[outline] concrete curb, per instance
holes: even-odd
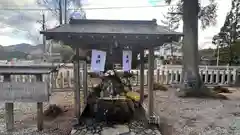
[[[155,113],[157,112],[153,112],[153,116],[151,116],[149,117],[147,106],[145,103],[142,103],[142,106],[145,112],[145,116],[147,119],[149,124],[154,124],[159,125],[160,123],[160,117]]]
[[[72,130],[70,134],[71,135],[73,135],[77,133],[77,130],[73,128],[72,129]]]

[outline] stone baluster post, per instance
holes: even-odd
[[[225,84],[225,70],[223,70],[222,73],[221,84]]]
[[[208,81],[208,70],[205,70],[205,79],[204,81],[207,85]]]
[[[218,69],[216,72],[216,82],[214,83],[219,84],[220,83],[219,80],[220,75],[220,71]]]

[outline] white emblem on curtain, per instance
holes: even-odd
[[[131,70],[132,62],[132,51],[127,50],[123,50],[123,57],[122,55],[123,59],[122,57],[123,62],[122,60],[123,64],[122,62],[123,67],[123,71],[130,71]]]

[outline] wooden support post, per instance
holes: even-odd
[[[11,131],[14,127],[14,112],[13,114],[14,108],[14,104],[12,103],[5,103],[5,108],[6,112],[5,115],[6,115],[5,117],[6,121],[6,125],[7,131]],[[11,81],[10,74],[5,74],[4,77],[4,82],[9,82]]]
[[[13,130],[14,126],[14,104],[12,103],[5,103],[5,115],[6,127],[7,131],[9,131]],[[9,82],[11,81],[10,74],[4,74],[4,82]]]
[[[74,88],[75,103],[75,115],[78,120],[80,117],[80,113],[81,109],[79,108],[81,108],[80,99],[80,81],[79,79],[80,75],[79,71],[80,69],[80,65],[79,60],[75,60],[74,63],[74,78],[75,82],[74,85],[75,90]],[[78,47],[75,51],[77,56],[79,54],[79,50]]]
[[[84,104],[88,103],[87,102],[88,88],[88,82],[87,84],[88,77],[87,64],[85,60],[83,63],[83,85],[84,99]]]
[[[41,102],[37,102],[37,127],[38,131],[42,131],[43,129],[43,103]],[[41,82],[43,81],[43,77],[42,74],[37,74],[36,77],[36,81]]]
[[[137,76],[136,81],[136,85],[134,86],[136,86],[140,85],[139,81],[140,82],[139,78],[140,80],[139,76],[140,74],[138,70],[135,72],[132,73],[136,73],[136,78]]]
[[[148,107],[148,111],[149,111],[148,113],[150,117],[153,116],[154,103],[152,102],[154,101],[153,97],[154,99],[153,94],[153,88],[154,76],[153,72],[154,74],[154,52],[153,48],[151,48],[149,49],[148,60],[148,95],[149,99],[148,102],[149,100]]]
[[[140,55],[140,102],[143,103],[144,97],[144,82],[145,84],[144,77],[144,50],[141,50]]]
[[[79,74],[79,89],[82,89],[83,87],[83,61],[79,60],[79,69],[80,67]]]
[[[146,77],[146,85],[148,85],[148,77]],[[148,76],[148,69],[146,72],[146,76]],[[144,72],[144,74],[145,74],[145,73]]]

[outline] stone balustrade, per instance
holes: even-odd
[[[235,66],[199,66],[199,73],[201,78],[206,85],[226,85],[231,86],[235,85],[240,84],[239,79],[239,67]],[[182,66],[180,65],[163,65],[165,66],[160,66],[156,69],[154,70],[154,74],[155,82],[168,85],[175,84],[179,84],[183,81],[182,78]],[[73,88],[74,84],[74,78],[73,69],[71,68],[71,64],[66,66],[59,69],[59,72],[52,76],[45,76],[44,81],[49,81],[50,83],[50,87],[58,89],[65,88]],[[12,81],[20,82],[21,81],[25,82],[26,81],[30,81],[30,82],[35,80],[35,76],[21,75],[14,75],[16,76],[12,76]],[[140,70],[134,70],[130,71],[136,76],[132,79],[132,84],[135,85],[140,85]],[[147,78],[148,72],[146,69],[144,73],[145,75],[145,84],[146,86],[148,81]],[[80,72],[80,80],[81,78],[83,74],[84,73]],[[0,76],[0,81],[2,81],[4,77]]]

